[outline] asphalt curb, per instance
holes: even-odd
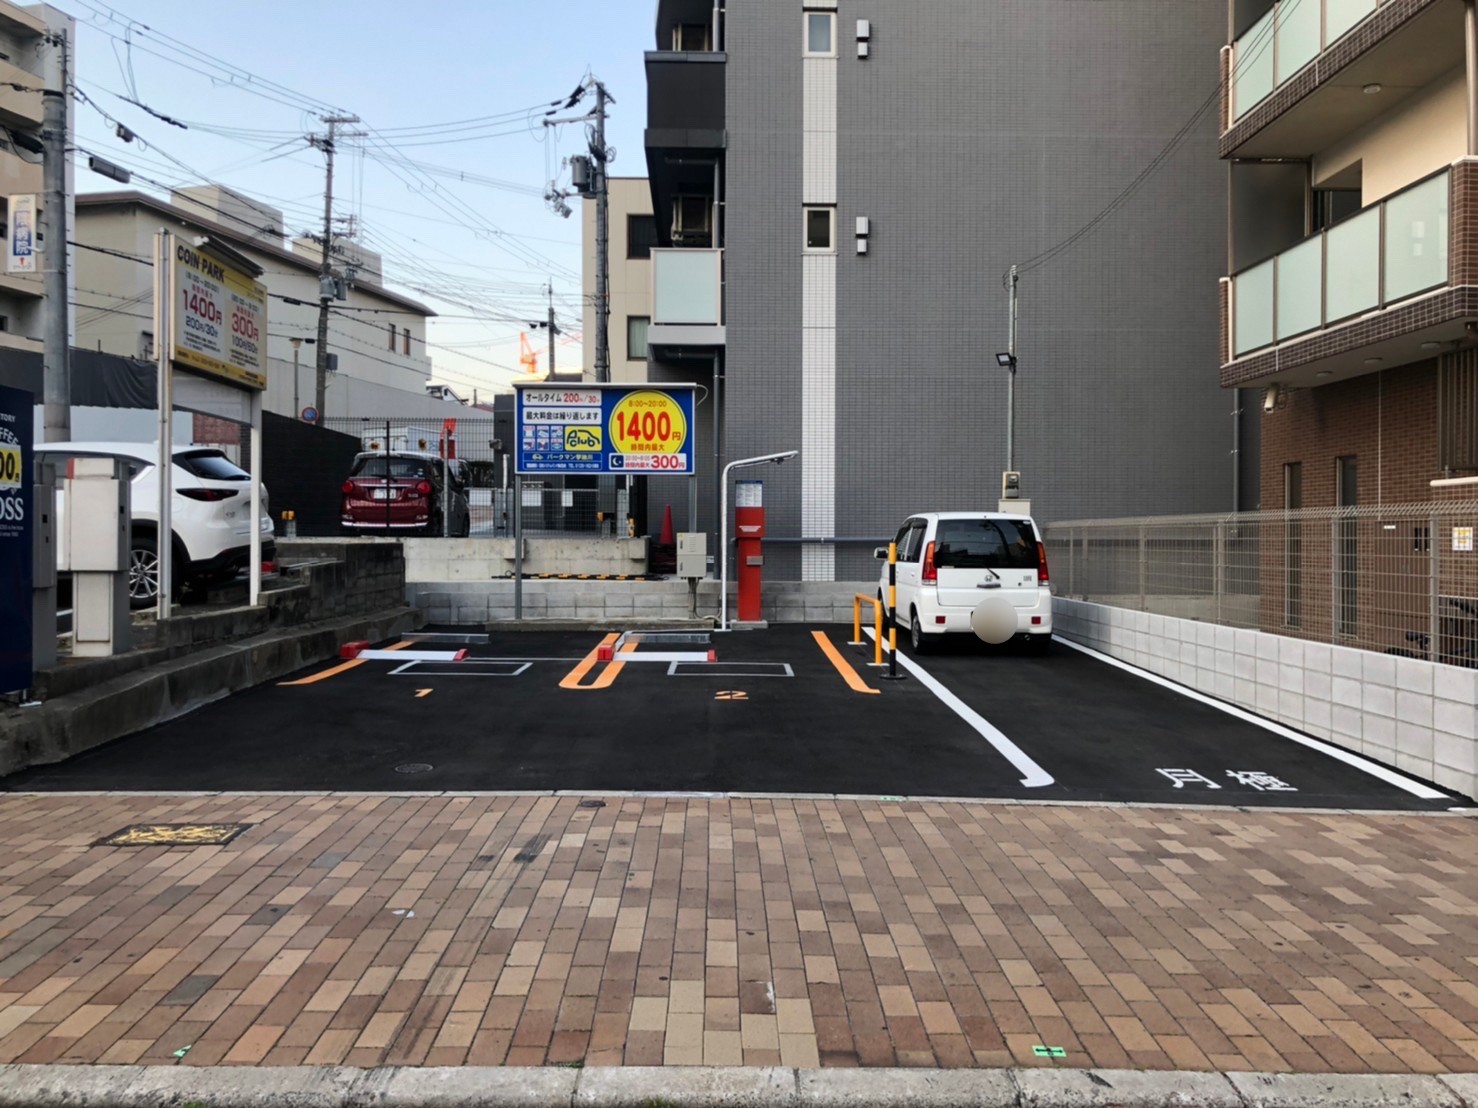
[[[0,777],[37,765],[53,764],[84,751],[178,717],[205,704],[336,656],[342,643],[357,639],[380,641],[422,626],[425,617],[418,609],[395,607],[383,611],[273,629],[235,641],[216,643],[53,698],[33,707],[0,714]]]
[[[0,1065],[0,1108],[319,1108],[677,1108],[1163,1108],[1299,1108],[1478,1107],[1478,1073],[1440,1076],[1237,1073],[1032,1068],[994,1070],[725,1068],[690,1067],[514,1068],[315,1067]]]

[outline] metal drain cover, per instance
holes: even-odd
[[[429,772],[434,768],[431,764],[425,763],[404,763],[395,767],[395,772],[405,774],[419,774]]]
[[[581,800],[577,806],[579,809],[598,809],[603,808],[607,805],[604,801],[595,799]]]

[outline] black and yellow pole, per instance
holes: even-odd
[[[889,639],[890,660],[888,673],[881,676],[890,680],[898,680],[905,676],[898,673],[897,662],[896,582],[897,566],[897,543],[889,543],[888,552],[887,630]]]

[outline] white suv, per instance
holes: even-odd
[[[177,598],[183,585],[231,579],[249,564],[250,548],[249,474],[234,465],[222,451],[212,447],[176,446],[173,450],[171,522],[174,539],[171,595]],[[57,544],[59,564],[64,556],[61,536],[65,535],[60,481],[66,476],[66,460],[79,457],[110,457],[124,460],[131,476],[131,536],[128,566],[130,604],[135,610],[155,605],[158,595],[158,443],[92,442],[48,442],[35,445],[36,459],[56,462],[58,471]],[[260,526],[263,561],[275,561],[274,527],[268,511],[267,489],[262,488]]]
[[[928,512],[911,515],[898,530],[896,575],[898,624],[908,630],[914,652],[925,653],[943,634],[973,632],[998,643],[1014,638],[1043,651],[1051,642],[1052,612],[1047,559],[1038,529],[1030,518],[991,512]],[[882,569],[879,591],[882,600],[887,603],[888,567]],[[886,560],[887,547],[879,547],[875,555]]]

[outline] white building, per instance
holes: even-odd
[[[647,381],[647,331],[651,316],[651,249],[657,240],[649,182],[646,178],[611,178],[609,215],[610,303],[609,332],[611,379],[615,383]],[[594,381],[596,338],[595,288],[596,256],[596,201],[587,199],[582,206],[584,377]]]

